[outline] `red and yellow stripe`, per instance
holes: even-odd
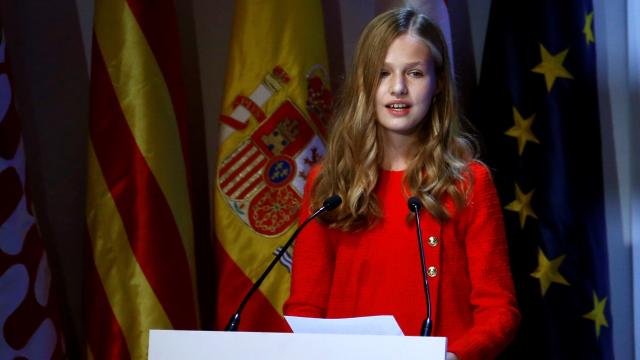
[[[90,134],[88,161],[87,219],[91,253],[87,309],[91,317],[87,319],[89,353],[92,358],[146,358],[149,329],[197,329],[198,323],[193,227],[187,171],[186,129],[178,53],[177,30],[173,1],[115,0],[97,0],[95,6],[94,43],[92,59],[92,84]]]
[[[248,212],[255,203],[259,190],[269,185],[264,179],[264,169],[272,158],[270,154],[261,150],[252,138],[259,127],[288,101],[306,114],[306,105],[309,98],[309,83],[307,76],[315,69],[327,69],[327,64],[322,1],[274,0],[265,1],[237,0],[234,4],[234,15],[222,107],[223,124],[218,145],[218,170],[213,198],[214,202],[214,223],[216,239],[216,289],[218,296],[216,307],[216,329],[223,329],[243,297],[274,257],[274,250],[285,243],[294,231],[294,226],[275,236],[262,234],[250,224]],[[262,331],[287,331],[288,327],[282,316],[282,306],[289,294],[290,274],[285,266],[277,265],[245,307],[239,330]],[[241,126],[226,126],[239,105],[253,115]],[[288,79],[281,83],[275,77]]]

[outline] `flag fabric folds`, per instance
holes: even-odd
[[[325,122],[331,102],[321,1],[245,1],[236,1],[220,127],[219,152],[214,193],[217,257],[217,328],[224,328],[230,316],[234,313],[242,298],[293,232],[296,225],[306,176],[310,168],[324,153]],[[240,330],[289,330],[281,316],[283,304],[289,293],[291,254],[290,249],[244,309]]]
[[[88,357],[96,359],[130,358],[143,359],[147,357],[148,329],[199,329],[199,323],[196,283],[193,226],[189,184],[186,121],[175,5],[172,0],[96,0],[91,75],[91,105],[88,154],[87,205],[88,256],[85,288],[86,332]]]
[[[5,51],[6,47],[4,36],[0,42],[0,358],[5,359],[25,358],[30,359],[61,359],[65,358],[63,338],[60,329],[60,314],[57,300],[51,286],[52,277],[44,242],[36,225],[36,221],[27,185],[26,163],[22,131],[13,93],[12,80]]]
[[[504,212],[515,284],[523,318],[519,334],[503,357],[518,359],[613,359],[612,344],[602,166],[596,75],[595,42],[593,24],[594,13],[591,0],[557,1],[550,0],[517,2],[502,0],[493,0],[484,54],[474,122],[483,135],[487,162],[493,169]]]

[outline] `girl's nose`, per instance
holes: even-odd
[[[391,94],[395,96],[407,95],[407,89],[405,78],[402,76],[395,76],[392,83]]]

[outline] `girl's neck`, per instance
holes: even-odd
[[[413,154],[415,141],[414,136],[387,132],[383,136],[384,145],[383,146],[383,161],[382,168],[386,170],[398,171],[406,169]]]
[[[387,160],[385,155],[385,158],[383,162],[382,167],[384,170],[395,171],[402,171],[406,169],[408,165],[408,161],[407,160],[403,158],[393,159]]]

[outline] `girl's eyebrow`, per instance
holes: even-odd
[[[424,61],[415,61],[417,62],[413,62],[405,64],[404,63],[404,67],[412,67],[422,65],[424,64]],[[391,63],[386,62],[385,61],[384,66],[390,66],[393,64]]]

